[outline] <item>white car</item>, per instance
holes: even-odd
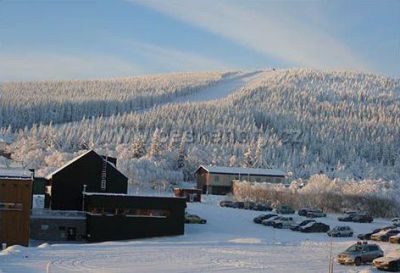
[[[335,237],[352,237],[354,233],[350,226],[337,226],[336,227],[332,229],[327,232],[328,236]]]
[[[400,218],[395,218],[391,219],[392,224],[396,226],[400,226]]]
[[[377,258],[373,260],[373,264],[376,268],[381,270],[398,272],[400,269],[400,253],[396,252],[392,252],[390,253],[384,257]]]
[[[294,223],[293,217],[281,217],[281,218],[274,221],[273,220],[272,226],[275,228],[290,228]]]
[[[280,219],[281,218],[283,217],[281,216],[276,216],[272,217],[268,219],[262,221],[261,224],[267,226],[273,226],[273,222]]]

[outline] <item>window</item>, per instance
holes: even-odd
[[[22,211],[23,209],[23,204],[21,203],[11,203],[0,202],[0,211]]]
[[[217,183],[219,180],[219,176],[217,174],[214,178],[214,179]]]

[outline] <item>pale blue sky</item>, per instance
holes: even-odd
[[[105,0],[41,0],[36,1],[0,0],[0,80],[63,79],[114,77],[181,71],[205,71],[227,69],[244,69],[249,70],[273,67],[309,67],[323,69],[348,69],[374,72],[400,78],[400,0],[367,1],[326,1],[222,0],[190,0],[186,1],[146,0],[117,1]]]

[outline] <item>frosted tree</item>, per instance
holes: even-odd
[[[145,145],[143,139],[139,137],[140,138],[136,138],[131,147],[132,153],[133,158],[139,158],[143,157],[146,153]]]
[[[265,141],[263,137],[259,137],[261,138],[258,138],[256,148],[255,157],[255,161],[254,166],[260,168],[264,167],[264,160],[263,155],[264,151]]]
[[[186,150],[186,133],[184,132],[182,136],[181,142],[179,148],[179,152],[178,156],[177,165],[178,169],[180,169],[184,167],[185,166]]]
[[[155,159],[159,157],[160,155],[161,144],[160,139],[161,138],[160,131],[157,127],[153,134],[150,145],[150,148],[148,153],[148,157],[151,158]]]
[[[243,156],[243,161],[242,166],[245,167],[249,168],[253,167],[254,162],[253,153],[251,147],[249,146]]]

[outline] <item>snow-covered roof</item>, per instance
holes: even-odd
[[[285,176],[285,172],[279,169],[269,169],[253,168],[231,167],[209,166],[207,166],[201,165],[196,172],[200,169],[202,168],[206,170],[206,171],[210,173],[231,174],[249,175],[268,176]]]
[[[46,176],[46,179],[51,179],[53,175],[57,173],[63,169],[77,161],[85,156],[90,153],[93,152],[97,154],[94,150],[88,150],[88,151],[78,156],[66,163],[62,166]],[[111,162],[107,161],[108,165],[116,169],[116,166]],[[100,154],[99,156],[101,157]],[[105,159],[104,156],[103,158]]]
[[[32,176],[32,173],[28,170],[20,168],[0,168],[0,178],[6,178],[19,179],[26,180],[26,179],[30,180]]]

